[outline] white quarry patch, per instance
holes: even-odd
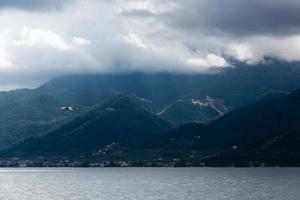
[[[205,103],[200,100],[197,100],[193,99],[191,100],[193,105],[196,106],[206,107],[209,106],[209,103]]]
[[[214,99],[208,96],[207,95],[206,99],[209,103],[210,106],[214,109],[221,115],[223,115],[228,112],[228,108],[225,105],[223,100]]]
[[[105,111],[112,111],[110,112],[114,111],[114,108],[113,108],[107,107],[109,108],[105,108]]]
[[[234,150],[238,149],[238,146],[232,146],[233,151]]]

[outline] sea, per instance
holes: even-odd
[[[0,200],[300,200],[300,168],[2,168],[0,171]]]

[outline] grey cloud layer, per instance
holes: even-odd
[[[0,0],[0,8],[3,9],[9,8],[16,9],[22,9],[36,11],[44,11],[51,10],[60,9],[66,4],[75,2],[72,0]]]
[[[39,82],[56,75],[71,73],[115,73],[132,71],[155,72],[200,73],[209,72],[211,68],[220,67],[232,67],[225,58],[229,57],[250,64],[254,64],[263,61],[266,56],[287,61],[300,61],[300,0],[149,0],[23,0],[0,0],[0,72],[0,90],[3,84],[13,85],[20,84],[15,80],[34,80],[27,85]],[[56,10],[59,12],[43,12]]]
[[[247,34],[260,32],[271,33],[281,33],[292,32],[299,29],[300,23],[300,17],[299,13],[300,7],[300,0],[182,0],[175,0],[170,2],[175,2],[182,6],[183,9],[179,9],[177,13],[165,14],[170,17],[168,20],[172,22],[174,26],[177,26],[187,30],[194,30],[196,29],[206,31],[209,29],[221,31],[226,31],[235,34]],[[40,11],[57,9],[61,9],[64,5],[73,4],[79,0],[0,0],[0,9],[13,8]],[[131,12],[124,12],[124,14],[139,16],[148,16],[154,14],[144,10],[136,10]],[[103,1],[110,2],[106,0],[98,0],[99,2]],[[115,2],[115,0],[111,0],[111,2]],[[152,0],[156,2],[160,1]]]
[[[171,13],[167,18],[172,25],[177,28],[180,28],[186,31],[197,31],[209,33],[214,32],[214,33],[223,32],[238,35],[269,34],[290,34],[299,31],[300,23],[300,16],[299,12],[300,8],[300,0],[187,0],[185,1],[177,1],[184,8],[175,13]]]

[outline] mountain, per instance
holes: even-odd
[[[266,97],[260,101],[249,106],[238,109],[229,113],[207,125],[194,123],[184,125],[166,135],[159,138],[153,138],[148,141],[148,149],[154,149],[161,148],[168,152],[172,152],[175,156],[192,162],[196,162],[212,166],[228,166],[232,165],[241,166],[261,165],[282,166],[299,166],[300,164],[300,106],[300,89],[287,95],[281,94],[274,94]]]
[[[172,166],[263,166],[300,166],[300,89],[289,94],[277,93],[270,94],[257,103],[231,111],[218,119],[208,124],[194,123],[185,124],[173,130],[168,123],[147,111],[126,97],[119,96],[106,104],[74,119],[44,136],[28,140],[6,152],[8,156],[32,156],[72,156],[85,155],[87,159],[107,161],[129,161],[138,166],[155,166],[159,163],[168,163]]]
[[[235,144],[239,148],[208,158],[206,162],[216,165],[226,165],[231,164],[244,166],[249,165],[293,166],[300,166],[300,133],[300,89],[288,95],[281,97],[277,97],[273,100],[268,99],[252,106],[242,111],[243,113],[247,112],[250,114],[235,113],[231,116],[215,124],[214,129],[211,133],[215,132],[219,129],[223,128],[225,135],[220,138],[228,142],[227,145],[231,145]],[[225,128],[232,126],[234,120],[240,123],[235,129]],[[231,134],[228,132],[234,133],[236,134]]]
[[[33,90],[14,90],[16,91],[4,92],[0,92],[0,149],[5,148],[15,143],[19,142],[28,137],[32,136],[36,136],[42,134],[54,125],[59,123],[64,120],[79,114],[79,112],[73,113],[69,113],[63,112],[58,109],[65,104],[64,102],[52,95],[48,94],[38,93]]]
[[[288,92],[300,88],[300,68],[299,63],[288,63],[271,60],[266,63],[250,66],[237,63],[233,64],[236,67],[223,69],[207,74],[191,74],[141,73],[89,75],[72,75],[56,77],[36,89],[26,89],[4,92],[0,92],[0,149],[6,148],[17,143],[29,137],[43,135],[51,128],[82,114],[91,109],[102,104],[114,96],[121,94],[125,94],[129,96],[135,96],[138,102],[143,104],[144,108],[153,113],[159,113],[161,117],[176,124],[198,121],[205,122],[216,119],[220,115],[213,106],[202,107],[191,105],[192,100],[199,101],[207,103],[207,96],[222,103],[229,111],[252,104],[271,92]],[[64,106],[73,106],[79,108],[74,112],[63,112],[59,109]]]
[[[45,135],[28,139],[10,150],[9,149],[10,155],[25,156],[77,156],[89,152],[93,152],[109,144],[136,140],[150,135],[162,133],[168,131],[172,127],[170,124],[147,111],[143,107],[136,103],[129,97],[118,95],[101,106],[93,109],[90,111],[73,119],[50,131]]]

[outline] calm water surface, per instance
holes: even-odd
[[[0,169],[0,199],[3,200],[203,200],[300,200],[300,169],[296,168],[291,169],[287,168],[259,168],[255,169],[221,168],[115,168],[84,169]]]

